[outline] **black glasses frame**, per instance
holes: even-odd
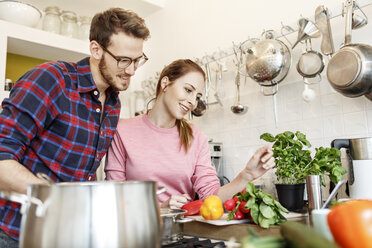
[[[148,58],[145,54],[144,52],[143,55],[137,58],[133,59],[129,57],[121,56],[117,56],[110,52],[108,49],[101,45],[102,49],[106,52],[117,61],[117,67],[121,69],[124,69],[128,67],[133,63],[134,63],[135,68],[137,68],[141,66],[147,62]],[[122,64],[120,67],[120,63],[123,62],[125,63],[124,67]]]

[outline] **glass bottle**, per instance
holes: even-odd
[[[67,36],[67,37],[76,38],[78,37],[78,30],[77,17],[76,13],[75,13],[71,11],[63,11],[61,15],[61,21],[62,19],[61,28],[61,34]]]
[[[90,28],[91,21],[91,17],[86,16],[82,16],[81,18],[80,16],[80,22],[79,35],[79,39],[84,40],[89,40]]]
[[[42,29],[46,31],[58,34],[60,33],[61,20],[60,19],[60,11],[58,7],[54,6],[50,6],[45,9],[45,14],[42,25]]]

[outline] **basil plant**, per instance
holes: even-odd
[[[261,139],[274,144],[272,145],[275,161],[276,175],[280,184],[293,184],[304,183],[307,175],[321,175],[322,185],[325,186],[324,175],[328,176],[333,183],[337,183],[347,171],[342,165],[340,161],[341,152],[335,148],[325,148],[323,147],[315,148],[315,154],[312,158],[311,151],[307,149],[311,147],[310,142],[306,139],[306,135],[298,131],[295,133],[288,131],[280,133],[275,136],[269,133],[265,133],[260,136]]]

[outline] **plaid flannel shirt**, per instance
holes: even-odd
[[[39,65],[26,73],[17,81],[8,98],[3,101],[2,105],[3,109],[0,115],[0,160],[11,159],[18,161],[35,174],[41,172],[46,174],[56,182],[96,180],[96,171],[102,158],[106,153],[116,129],[120,111],[120,103],[117,92],[108,87],[104,110],[98,98],[99,93],[92,77],[89,64],[89,58],[85,58],[77,63],[69,63],[61,61]],[[0,228],[14,239],[18,239],[20,227],[21,215],[19,211],[20,204],[2,199],[0,199]]]

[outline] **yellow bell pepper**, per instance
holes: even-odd
[[[224,212],[222,200],[217,196],[215,195],[211,195],[206,198],[200,208],[200,213],[203,217],[204,219],[209,220],[215,220],[220,219]]]

